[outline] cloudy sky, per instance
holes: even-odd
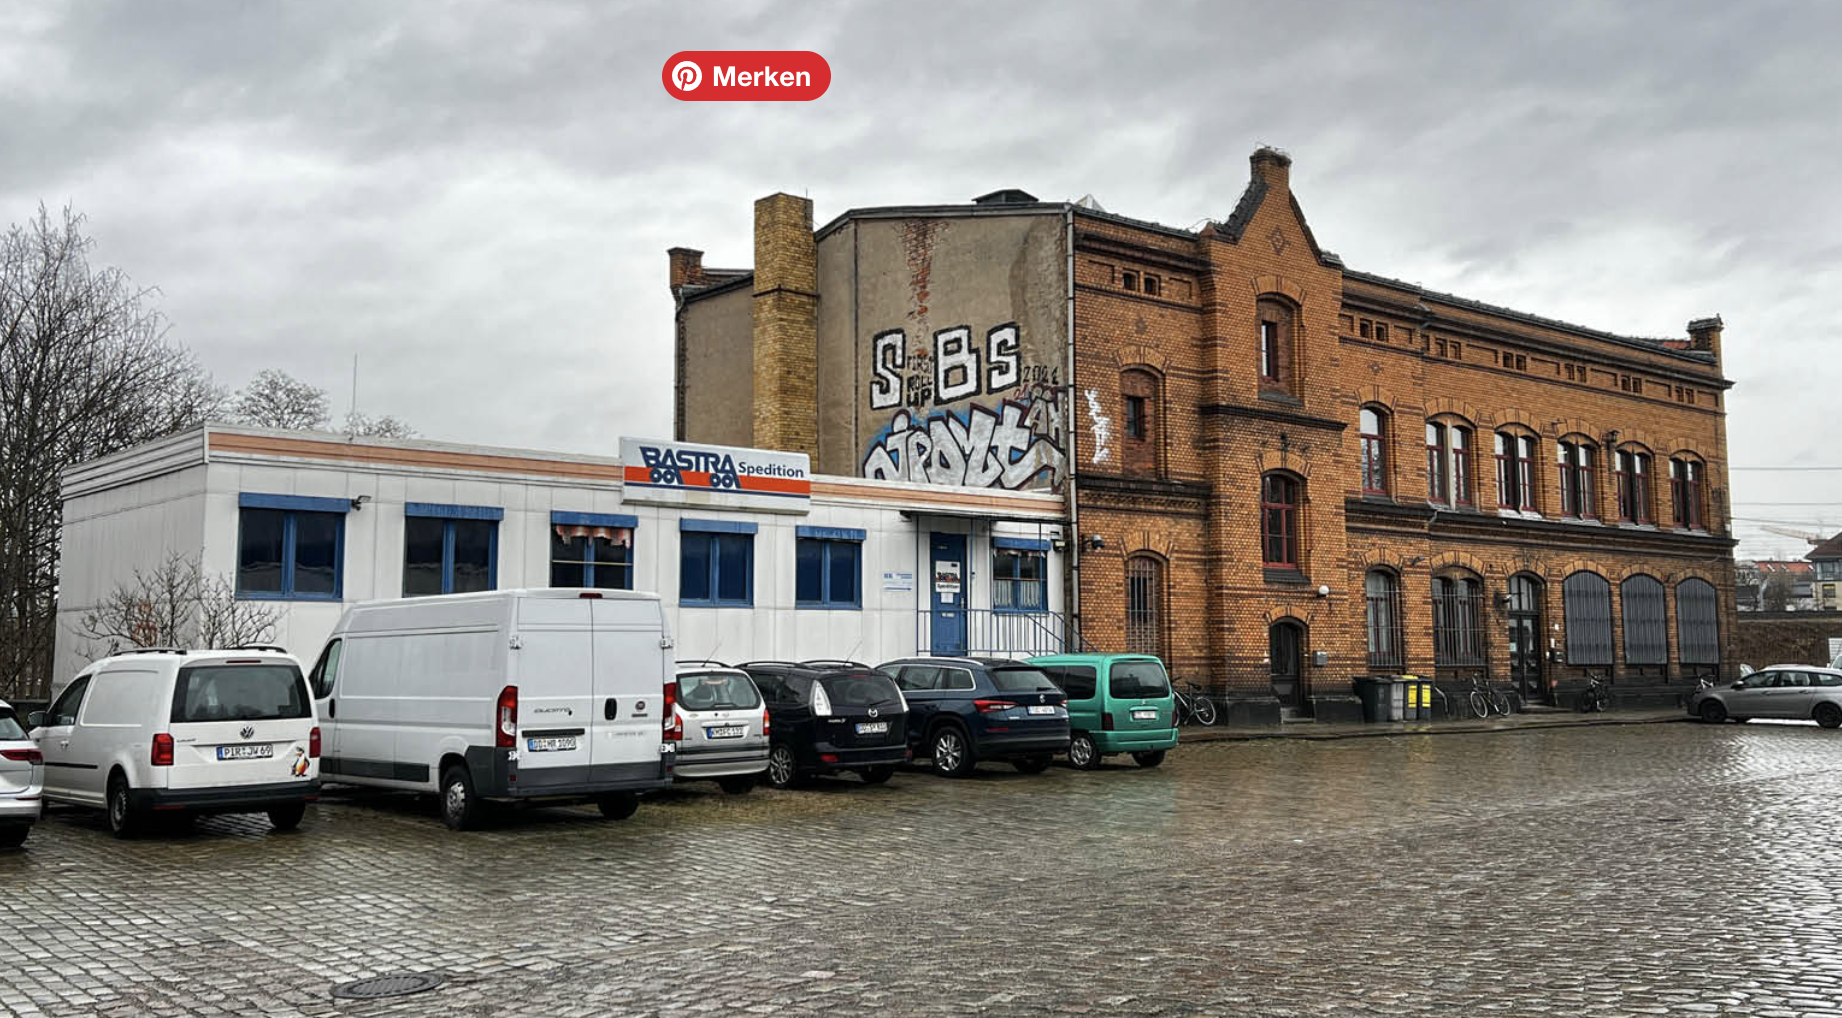
[[[1631,335],[1680,335],[1691,316],[1723,314],[1735,509],[1747,554],[1802,554],[1801,542],[1762,534],[1762,522],[1842,528],[1842,360],[1835,295],[1842,292],[1842,6],[1825,3],[1160,3],[1153,5],[844,4],[368,3],[13,3],[0,8],[0,222],[22,221],[43,201],[87,213],[101,259],[156,287],[173,332],[232,386],[275,366],[332,390],[343,414],[358,354],[361,410],[401,415],[429,438],[609,454],[621,433],[668,435],[672,376],[665,248],[699,246],[715,266],[749,263],[752,199],[779,189],[812,196],[820,222],[853,205],[953,202],[1009,185],[1055,200],[1093,193],[1112,211],[1183,227],[1227,215],[1246,180],[1248,152],[1264,142],[1294,155],[1293,185],[1320,241],[1356,268]],[[678,103],[660,88],[662,61],[678,49],[816,49],[834,69],[829,94],[811,104]]]

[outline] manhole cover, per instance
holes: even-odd
[[[374,999],[412,994],[429,990],[441,984],[444,977],[431,973],[399,973],[339,984],[332,989],[332,995],[337,998],[358,999]]]

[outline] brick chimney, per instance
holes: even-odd
[[[669,268],[669,284],[671,292],[676,295],[681,288],[688,285],[703,285],[707,280],[702,263],[703,251],[681,247],[675,247],[668,250]]]
[[[1289,195],[1289,171],[1292,161],[1290,156],[1275,148],[1264,146],[1254,151],[1250,158],[1253,175],[1267,184],[1268,189],[1277,193]]]
[[[752,326],[754,389],[752,442],[756,447],[804,453],[817,460],[817,352],[816,318],[817,306],[816,253],[811,200],[778,193],[755,202]]]
[[[1690,338],[1690,350],[1711,351],[1717,364],[1721,358],[1721,337],[1724,323],[1718,314],[1711,317],[1693,320],[1688,323],[1687,328]]]

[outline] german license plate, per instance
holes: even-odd
[[[1028,713],[1032,715],[1054,715],[1058,709],[1052,705],[1033,705],[1028,707]]]
[[[887,733],[888,729],[888,722],[884,721],[858,723],[855,728],[857,734],[862,735]]]
[[[273,754],[273,747],[268,744],[252,744],[248,745],[226,745],[217,747],[217,760],[238,760],[271,758]]]
[[[577,747],[577,739],[573,736],[561,736],[557,737],[539,737],[527,738],[527,750],[531,752],[562,751],[574,751]]]
[[[706,728],[706,737],[713,739],[741,738],[746,734],[746,726],[711,726]]]
[[[1131,713],[1133,720],[1155,720],[1158,715],[1156,708],[1150,709],[1134,709]]]

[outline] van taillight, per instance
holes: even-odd
[[[503,688],[497,699],[496,712],[495,745],[498,749],[514,747],[518,720],[518,692],[516,686],[509,685]]]
[[[8,750],[0,750],[0,757],[17,762],[24,762],[32,764],[42,763],[42,752],[37,749],[10,749]]]
[[[316,726],[310,730],[308,753],[309,758],[317,759],[321,756],[322,748],[322,736],[320,727]]]
[[[764,708],[762,720],[762,727],[761,734],[767,737],[770,733],[770,715],[767,709]]]
[[[172,766],[174,762],[174,743],[171,735],[166,733],[157,733],[152,738],[150,762],[154,766]]]
[[[683,736],[682,722],[675,711],[679,684],[674,680],[665,683],[663,693],[664,701],[662,727],[662,736],[665,741],[681,741]]]
[[[1115,727],[1114,718],[1110,711],[1102,713],[1102,730],[1114,730]]]

